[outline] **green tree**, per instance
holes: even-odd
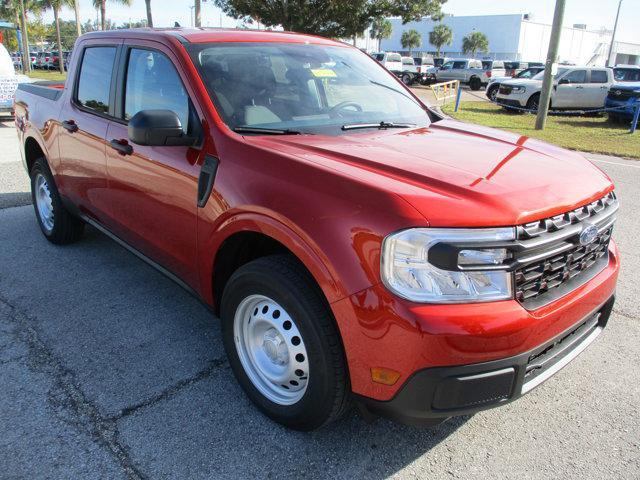
[[[342,38],[351,38],[362,33],[377,18],[389,16],[399,16],[404,23],[415,20],[421,20],[422,16],[436,17],[441,14],[441,6],[447,0],[359,0],[343,1],[309,0],[286,1],[276,0],[213,0],[228,15],[237,19],[249,17],[257,19],[267,27],[282,26],[285,30]]]
[[[440,57],[441,48],[445,45],[451,45],[453,41],[453,33],[451,29],[447,25],[439,24],[434,27],[434,30],[429,33],[429,43],[436,47],[437,57]]]
[[[370,38],[380,40],[389,38],[392,33],[392,25],[390,21],[383,17],[375,18],[372,24],[370,30]]]
[[[462,47],[463,53],[467,54],[470,53],[475,57],[476,53],[480,51],[484,53],[488,52],[489,48],[489,43],[486,35],[480,32],[473,32],[463,38]]]
[[[404,49],[408,49],[410,54],[413,49],[421,46],[422,40],[421,35],[418,31],[414,29],[410,29],[403,32],[401,38],[401,44]]]
[[[101,30],[107,30],[106,7],[107,0],[93,0],[94,9],[95,8],[100,10],[100,14]],[[131,6],[133,0],[111,0],[112,3],[116,3],[127,6]]]
[[[51,9],[53,11],[54,19],[54,23],[56,34],[56,42],[59,61],[58,61],[60,73],[64,74],[64,63],[62,55],[63,50],[62,47],[62,41],[60,29],[60,21],[59,17],[60,9],[64,6],[73,6],[73,0],[39,0],[39,4],[43,10],[47,10]]]
[[[28,47],[29,43],[29,26],[27,13],[39,13],[40,9],[39,5],[36,0],[2,0],[0,3],[0,16],[13,19],[16,25],[19,25],[22,33],[22,38],[23,46],[22,50],[23,70],[26,74],[30,69],[30,56]],[[17,42],[17,33],[16,35],[16,44]]]

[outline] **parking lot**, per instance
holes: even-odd
[[[640,163],[611,157],[589,156],[616,181],[621,205],[615,236],[622,252],[623,266],[614,313],[604,334],[574,362],[529,395],[502,408],[452,420],[431,430],[404,426],[381,420],[369,425],[354,413],[340,422],[313,433],[291,432],[265,418],[252,406],[234,380],[223,351],[218,322],[197,300],[103,235],[89,228],[82,242],[64,248],[52,246],[40,235],[29,200],[28,180],[20,164],[12,123],[0,123],[0,396],[0,478],[260,478],[498,478],[640,478],[640,318],[636,302],[640,295],[638,282],[640,223],[637,212],[640,201]]]

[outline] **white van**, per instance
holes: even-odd
[[[15,73],[13,62],[9,54],[4,45],[0,44],[0,112],[8,112],[12,113],[13,109],[15,92],[16,92],[18,85],[18,79]]]

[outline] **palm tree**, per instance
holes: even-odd
[[[201,27],[201,0],[195,0],[194,7],[194,23],[195,27]]]
[[[0,16],[9,18],[13,16],[17,25],[20,25],[22,36],[22,69],[25,74],[29,73],[31,69],[30,55],[29,50],[29,41],[27,15],[28,12],[39,12],[40,6],[35,0],[8,0],[0,3]]]
[[[57,42],[57,49],[59,62],[59,69],[62,74],[64,74],[64,63],[62,49],[62,45],[59,18],[60,9],[65,5],[70,5],[74,0],[39,0],[39,5],[43,11],[44,10],[53,9],[54,21],[56,30]]]
[[[488,52],[489,44],[488,40],[485,34],[478,32],[473,32],[463,38],[463,42],[462,47],[464,54],[471,53],[475,57],[476,53],[480,51],[485,53]]]
[[[106,29],[106,6],[107,0],[93,0],[93,4],[95,8],[100,10],[101,29],[104,30]],[[121,4],[127,6],[131,6],[133,0],[112,0],[112,2]]]
[[[153,23],[151,5],[151,0],[145,0],[146,6],[147,22],[147,26],[151,28],[153,28]]]
[[[441,48],[445,45],[451,45],[453,40],[453,33],[451,29],[447,25],[439,24],[434,27],[434,30],[429,33],[429,43],[435,46],[437,50],[437,54],[436,57],[440,57]]]
[[[383,39],[387,39],[391,36],[393,28],[391,22],[385,18],[379,17],[374,20],[371,26],[370,31],[370,36],[372,39],[376,39],[380,41]]]
[[[411,30],[404,31],[401,37],[401,44],[404,49],[408,49],[410,54],[413,48],[420,47],[422,39],[420,33],[414,29],[409,29]]]
[[[71,0],[73,4],[74,8],[76,27],[77,35],[78,37],[82,35],[82,32],[80,20],[79,4],[79,0]]]

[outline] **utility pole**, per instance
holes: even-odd
[[[620,12],[621,10],[622,0],[619,0],[619,3],[615,22],[610,45],[607,58],[606,65],[608,67],[610,66],[613,50],[615,38],[617,31]]]
[[[76,27],[77,35],[78,37],[82,35],[82,31],[80,22],[79,1],[80,0],[74,0],[74,8],[76,23]]]
[[[559,44],[561,36],[565,7],[565,0],[556,0],[555,10],[547,57],[545,65],[543,85],[539,102],[535,128],[542,131],[545,128],[548,112],[552,89],[554,85],[554,76],[557,68],[556,64],[558,55]]]
[[[202,27],[201,26],[201,0],[195,0],[195,5],[194,3],[195,8],[194,17],[194,23],[196,28]]]
[[[27,28],[27,20],[24,3],[24,0],[20,0],[21,20],[22,31],[22,35],[23,63],[23,70],[24,74],[28,74],[31,70],[31,61],[29,49],[29,40]]]

